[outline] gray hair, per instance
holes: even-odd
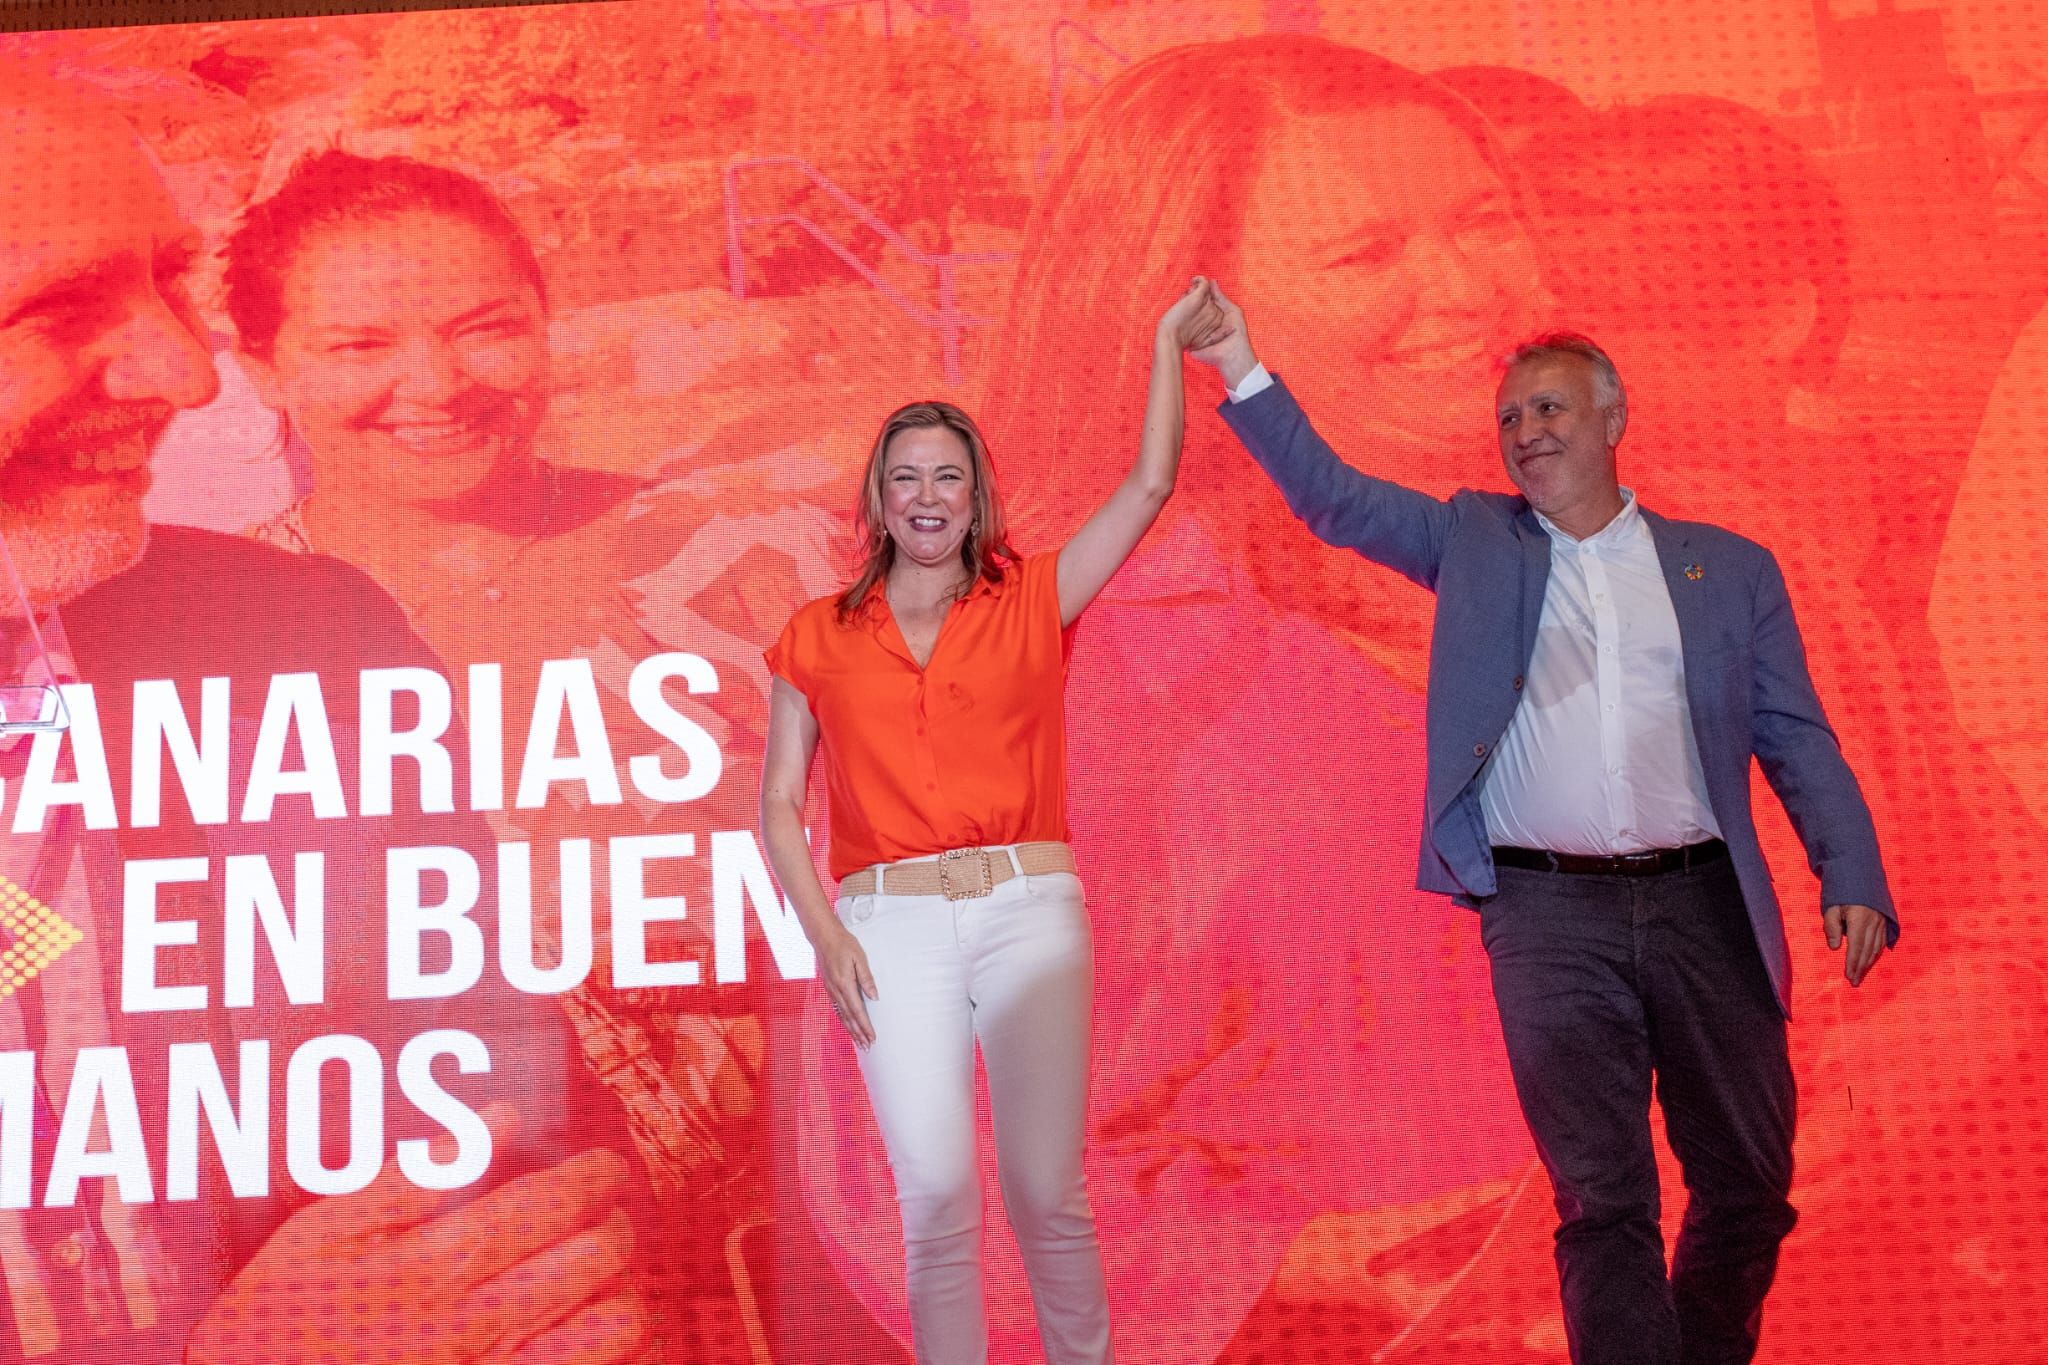
[[[1595,379],[1595,396],[1602,406],[1626,406],[1626,393],[1617,369],[1608,355],[1588,337],[1574,332],[1560,330],[1542,333],[1518,345],[1502,362],[1502,370],[1511,370],[1527,362],[1572,355],[1593,365]]]

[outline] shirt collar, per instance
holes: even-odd
[[[1013,577],[1021,572],[1021,560],[1003,564],[1001,576],[997,579],[992,580],[977,574],[971,586],[960,600],[971,601],[983,596],[998,595],[1007,588]]]
[[[853,619],[870,630],[878,632],[889,613],[884,580],[878,579],[870,588],[854,612]],[[1021,561],[1006,563],[1000,579],[992,580],[978,575],[959,601],[972,601],[985,596],[999,595],[1022,571]]]
[[[1538,510],[1534,512],[1536,519],[1553,541],[1573,545],[1618,543],[1633,536],[1641,525],[1641,514],[1634,491],[1625,486],[1620,489],[1623,501],[1622,509],[1604,526],[1592,535],[1582,538],[1574,537]]]

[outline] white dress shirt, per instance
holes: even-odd
[[[1255,363],[1254,367],[1246,375],[1235,388],[1228,388],[1227,392],[1231,402],[1242,402],[1272,386],[1274,379],[1263,363]]]
[[[1538,513],[1551,542],[1550,567],[1535,644],[1520,702],[1482,777],[1481,802],[1490,842],[1574,854],[1613,854],[1689,845],[1721,835],[1707,798],[1688,706],[1677,621],[1649,525],[1641,516],[1633,492],[1624,488],[1623,510],[1597,533],[1580,541]],[[1235,403],[1271,386],[1273,377],[1259,364],[1229,394]]]
[[[1651,531],[1630,490],[1623,489],[1624,507],[1602,530],[1580,541],[1537,514],[1551,541],[1550,567],[1535,644],[1521,700],[1482,780],[1481,803],[1491,843],[1583,854],[1608,854],[1684,846],[1720,836],[1709,804],[1688,708],[1678,625]]]

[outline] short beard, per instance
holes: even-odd
[[[79,517],[69,509],[51,521],[30,515],[19,520],[11,507],[0,529],[32,610],[60,605],[131,566],[140,558],[147,544],[147,530],[137,505],[127,515]],[[8,603],[4,614],[11,616],[19,607]]]
[[[26,492],[14,489],[11,500],[0,504],[0,532],[32,610],[60,604],[131,566],[141,555],[148,542],[139,493],[92,485],[59,482]],[[0,431],[0,473],[30,445],[34,432]],[[21,607],[11,601],[0,608],[10,618]]]

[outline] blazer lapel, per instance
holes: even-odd
[[[1688,674],[1692,674],[1698,649],[1709,636],[1707,596],[1702,590],[1705,566],[1690,559],[1690,536],[1657,514],[1641,508],[1641,513],[1650,528],[1679,629],[1682,655]],[[1689,567],[1696,576],[1687,577]]]
[[[1551,539],[1526,503],[1514,523],[1521,542],[1522,560],[1518,670],[1525,672],[1533,656],[1550,569]]]
[[[1685,675],[1688,679],[1703,676],[1699,654],[1713,635],[1710,625],[1710,586],[1705,577],[1713,567],[1700,558],[1687,533],[1646,508],[1642,514],[1649,525],[1679,630]],[[1696,743],[1703,753],[1722,737],[1713,717],[1702,710],[1694,689],[1687,686],[1687,706]],[[1727,794],[1729,800],[1747,800],[1747,793]],[[1718,808],[1717,793],[1709,791],[1710,803]],[[1717,770],[1706,765],[1709,774]]]

